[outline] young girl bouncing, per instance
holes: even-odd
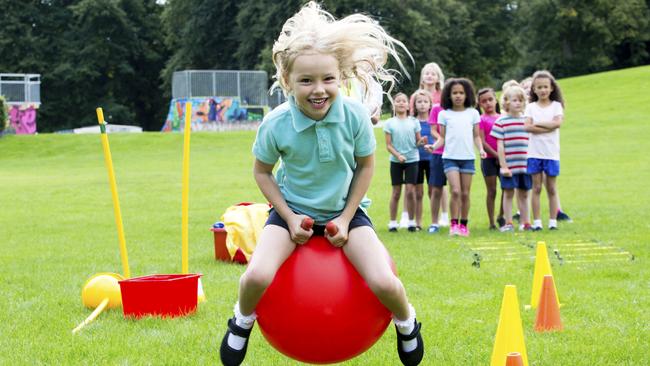
[[[371,70],[377,78],[390,82],[395,79],[383,66],[386,58],[363,56],[370,54],[391,55],[402,66],[394,46],[404,47],[402,43],[389,36],[377,23],[365,16],[357,14],[338,20],[311,1],[284,24],[272,51],[277,81],[290,100],[268,114],[259,128],[253,150],[255,156],[254,177],[261,191],[273,206],[254,253],[240,281],[239,296],[220,347],[221,361],[226,365],[240,365],[245,356],[250,333],[256,318],[255,308],[280,267],[298,245],[304,244],[314,233],[313,229],[305,230],[300,226],[305,218],[312,218],[317,226],[331,222],[339,231],[334,235],[324,234],[331,244],[341,249],[377,297],[392,313],[397,332],[397,347],[399,358],[404,365],[418,365],[423,357],[424,347],[414,308],[409,304],[403,284],[393,273],[385,257],[385,252],[364,209],[363,198],[368,189],[374,171],[374,152],[376,144],[368,114],[362,104],[338,94],[341,79],[354,78],[366,83],[370,75],[363,70]],[[276,180],[272,171],[279,158],[283,163]]]
[[[430,151],[434,151],[444,144],[444,152],[442,156],[445,174],[450,185],[451,197],[450,204],[451,218],[450,235],[469,236],[468,221],[470,202],[470,192],[472,177],[475,171],[474,163],[475,155],[472,144],[473,141],[480,153],[481,158],[485,158],[487,155],[483,148],[479,133],[479,126],[480,118],[478,111],[474,108],[475,102],[473,87],[470,81],[463,78],[448,80],[443,89],[441,99],[443,110],[438,117],[438,122],[441,126],[440,139],[434,144],[429,146]]]

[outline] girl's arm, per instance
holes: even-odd
[[[385,138],[387,151],[398,159],[401,163],[405,162],[406,158],[395,149],[392,144],[392,139],[391,134],[390,134],[386,132],[385,134]]]
[[[553,130],[543,127],[537,124],[533,124],[532,118],[531,117],[527,117],[525,121],[524,126],[525,130],[534,134],[547,133],[551,131]]]
[[[436,141],[433,145],[429,145],[432,152],[433,151],[437,150],[440,148],[444,145],[445,136],[446,132],[446,128],[444,125],[440,125],[440,132],[439,134],[435,133],[434,137],[436,137]],[[432,134],[434,134],[434,130],[432,130]]]
[[[500,171],[501,175],[508,177],[509,177],[513,176],[507,165],[505,155],[504,140],[498,138],[497,143],[498,147],[497,148],[498,156],[500,167]]]
[[[536,123],[536,126],[539,126],[547,129],[550,131],[554,130],[561,127],[561,125],[563,122],[563,117],[562,115],[558,115],[554,117],[552,121],[548,122],[540,122]]]
[[[327,233],[326,236],[333,245],[338,247],[342,246],[347,242],[348,236],[348,227],[358,208],[361,201],[367,192],[374,172],[374,153],[366,157],[355,157],[356,166],[345,206],[340,216],[331,221],[339,228],[337,235],[331,236]]]
[[[295,214],[287,204],[276,182],[272,172],[274,165],[264,163],[256,158],[254,166],[254,177],[257,184],[263,194],[277,212],[286,222],[288,226],[292,241],[298,244],[304,244],[314,232],[311,229],[307,231],[301,228],[301,224],[303,219],[308,216]]]
[[[487,143],[486,139],[485,132],[484,130],[479,128],[479,133],[482,144],[482,145],[487,153],[492,156],[496,156],[499,154]]]
[[[425,137],[422,137],[420,132],[416,132],[415,138],[416,144],[416,146],[420,147],[421,146],[425,145]]]
[[[479,151],[480,157],[483,159],[487,157],[487,155],[483,147],[482,141],[481,141],[479,124],[475,124],[474,126],[473,124],[473,130],[474,142],[476,146]]]

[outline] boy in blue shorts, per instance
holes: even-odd
[[[524,90],[518,86],[511,86],[503,92],[504,109],[506,113],[496,120],[491,131],[491,136],[497,139],[497,149],[500,167],[500,181],[503,192],[503,204],[505,223],[500,229],[501,232],[514,232],[512,217],[512,203],[516,191],[521,224],[519,230],[530,230],[531,226],[529,222],[528,207],[528,193],[532,187],[532,178],[527,172],[527,156],[529,135],[525,128],[526,119],[523,115],[523,110],[526,98]]]

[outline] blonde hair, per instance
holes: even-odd
[[[509,102],[515,97],[520,97],[523,103],[523,107],[525,108],[527,100],[526,92],[522,87],[517,84],[509,87],[503,91],[501,98],[504,109],[507,112],[509,112]]]
[[[502,92],[499,102],[504,108],[505,112],[506,111],[508,110],[506,105],[505,104],[504,96],[506,91],[511,87],[516,86],[520,87],[520,83],[513,79],[507,81],[502,84],[501,92]]]
[[[433,104],[433,101],[431,93],[426,90],[422,89],[417,89],[413,94],[413,100],[415,104],[417,101],[417,97],[422,96],[420,97],[424,97],[429,101],[430,105],[430,108]]]
[[[275,82],[271,88],[271,92],[279,86],[286,96],[290,91],[288,77],[296,57],[309,51],[332,55],[337,60],[341,82],[356,77],[364,86],[367,94],[370,78],[374,78],[381,83],[390,85],[386,93],[391,100],[390,93],[395,83],[397,71],[384,68],[388,55],[392,56],[408,78],[408,73],[404,67],[396,50],[396,46],[404,50],[411,59],[413,59],[403,43],[390,36],[378,23],[369,17],[361,14],[353,14],[337,21],[330,13],[321,9],[317,3],[310,1],[297,13],[285,22],[278,38],[273,45],[272,58],[276,69]]]
[[[444,85],[444,75],[439,65],[435,62],[431,62],[424,65],[421,70],[420,77],[419,88],[424,89],[423,79],[425,71],[429,69],[436,73],[438,77],[438,81],[435,86],[437,91],[441,91]]]

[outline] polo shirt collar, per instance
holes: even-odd
[[[301,132],[305,130],[318,122],[308,117],[300,111],[295,101],[294,95],[289,96],[289,102],[292,119],[292,123],[294,128],[297,132]],[[330,109],[324,119],[319,122],[328,123],[335,123],[344,122],[345,117],[342,99],[344,97],[339,93],[335,99],[334,103],[331,105]]]

